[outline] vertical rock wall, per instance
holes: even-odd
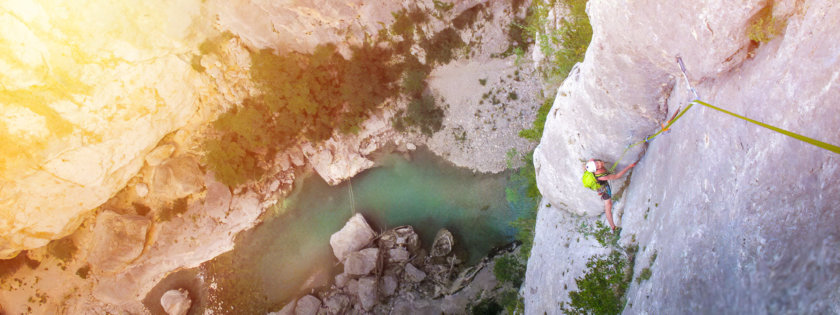
[[[579,158],[593,156],[614,161],[625,145],[655,130],[656,125],[645,116],[662,119],[692,99],[674,61],[674,55],[683,55],[691,79],[703,100],[749,117],[834,144],[840,143],[840,85],[840,4],[833,1],[774,1],[773,16],[788,23],[776,38],[757,46],[746,39],[747,26],[767,3],[758,1],[710,1],[671,4],[644,2],[621,8],[617,2],[590,2],[589,11],[596,34],[578,74],[566,81],[552,110],[536,159],[539,166],[538,183],[552,208],[542,208],[537,222],[537,235],[525,285],[526,313],[558,313],[557,304],[566,300],[575,283],[558,277],[546,255],[576,255],[556,241],[561,236],[552,227],[560,209],[577,213],[598,214],[603,206],[593,193],[581,188]],[[837,313],[840,264],[840,231],[836,212],[839,196],[840,156],[712,110],[695,106],[668,133],[652,142],[632,176],[618,208],[624,243],[638,242],[639,248],[634,273],[637,278],[643,268],[651,268],[651,279],[631,283],[625,313]],[[617,75],[600,92],[599,99],[573,96],[598,94],[574,87],[605,79],[587,68],[602,68]],[[631,100],[645,96],[652,100],[668,100],[657,106],[635,107]],[[566,117],[567,112],[574,112],[580,121]],[[603,46],[612,56],[598,55]],[[567,290],[555,282],[571,282]],[[620,166],[632,162],[634,151]],[[638,81],[646,82],[648,89],[640,89]],[[623,30],[617,24],[631,27]]]
[[[93,1],[44,4],[14,1],[1,4],[0,22],[5,26],[2,38],[7,47],[0,55],[0,79],[3,89],[0,93],[0,188],[0,258],[9,258],[21,250],[45,245],[49,240],[69,234],[81,223],[82,214],[104,202],[127,182],[143,165],[143,155],[151,150],[163,136],[184,125],[198,107],[196,86],[201,85],[198,74],[190,65],[188,54],[199,45],[203,28],[194,18],[202,12],[199,1],[184,1],[174,4],[164,1],[124,4],[106,4]]]

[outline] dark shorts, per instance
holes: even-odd
[[[611,189],[609,183],[605,181],[601,182],[599,180],[599,184],[602,186],[598,189],[598,193],[602,200],[610,200],[612,196],[611,193]]]

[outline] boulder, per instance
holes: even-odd
[[[321,305],[321,301],[317,298],[311,295],[306,295],[298,300],[295,307],[295,315],[316,315]]]
[[[375,277],[369,276],[368,277],[364,277],[358,280],[358,292],[357,292],[359,300],[363,308],[368,311],[371,310],[378,301],[378,294],[377,281]]]
[[[411,226],[400,226],[387,231],[381,235],[378,242],[381,247],[390,249],[399,246],[406,248],[409,252],[413,252],[420,248],[420,243],[419,237]]]
[[[289,153],[289,158],[291,162],[294,166],[303,166],[305,163],[305,157],[303,153],[299,148],[295,147],[295,148],[291,149]]]
[[[344,273],[335,276],[335,285],[340,288],[341,288],[345,287],[350,279],[350,276]]]
[[[199,191],[204,187],[204,182],[203,173],[194,157],[190,156],[180,156],[168,159],[155,167],[152,185],[152,192],[154,196],[163,200],[175,200]]]
[[[164,293],[160,300],[161,305],[166,313],[169,315],[183,315],[187,314],[192,302],[189,297],[188,292],[184,289],[178,289],[176,290],[170,290]]]
[[[340,261],[343,261],[349,253],[357,251],[363,248],[375,237],[375,234],[362,215],[358,213],[350,218],[341,230],[331,235],[330,240],[330,245],[336,258]]]
[[[232,196],[229,187],[215,180],[214,176],[209,174],[205,177],[206,195],[204,205],[204,212],[215,219],[220,220],[226,216],[230,207]]]
[[[399,248],[395,248],[388,250],[388,262],[395,263],[401,263],[409,260],[410,256],[409,252],[405,249],[401,247],[397,247]]]
[[[380,280],[380,291],[383,296],[387,297],[393,295],[397,288],[398,284],[396,277],[392,275],[384,275]]]
[[[357,152],[358,148],[344,143],[340,143],[332,137],[322,144],[315,146],[309,143],[304,144],[302,148],[304,154],[315,171],[330,185],[335,185],[366,169],[370,168],[374,166],[374,162],[366,158]]]
[[[149,188],[147,184],[143,183],[139,183],[135,185],[135,192],[138,197],[143,198],[147,196],[149,192]]]
[[[175,145],[168,143],[157,147],[147,154],[144,159],[148,165],[153,166],[157,166],[167,159],[173,154],[176,149]]]
[[[345,314],[350,306],[350,298],[346,295],[339,293],[335,293],[337,294],[332,294],[324,298],[324,302],[323,303],[326,308],[327,314]]]
[[[278,165],[281,171],[288,171],[291,167],[292,165],[290,159],[289,154],[285,152],[279,152],[276,156],[275,160],[275,164]]]
[[[379,254],[378,248],[368,248],[357,252],[353,252],[348,255],[347,256],[344,262],[344,273],[351,275],[366,275],[376,268]]]
[[[145,244],[147,232],[151,222],[148,218],[137,215],[121,215],[110,210],[106,210],[97,216],[95,226],[93,230],[94,235],[92,247],[87,259],[95,271],[106,272],[114,272],[119,271],[141,254]]]
[[[359,285],[358,280],[354,279],[352,279],[347,282],[347,284],[344,291],[353,296],[357,296],[358,295]]]
[[[454,238],[451,232],[446,229],[442,229],[437,232],[430,253],[432,257],[439,257],[444,256],[450,253],[454,245]]]
[[[411,282],[420,282],[426,278],[426,273],[421,270],[417,268],[413,265],[413,264],[409,263],[405,265],[405,271],[404,275],[407,280]]]

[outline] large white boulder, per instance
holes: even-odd
[[[348,254],[359,250],[363,248],[372,241],[375,236],[374,232],[361,214],[357,213],[347,221],[342,229],[330,236],[330,245],[336,258],[340,261],[344,261]]]
[[[164,293],[161,298],[161,305],[166,313],[169,315],[186,315],[192,303],[187,291],[183,289],[179,289],[177,290],[170,290]]]

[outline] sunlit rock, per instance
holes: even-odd
[[[152,194],[163,200],[172,200],[187,196],[200,190],[204,185],[204,175],[201,171],[196,160],[192,157],[188,156],[179,157],[168,159],[160,164],[155,168],[152,187]]]
[[[170,290],[164,293],[161,298],[160,302],[165,312],[169,315],[186,315],[192,303],[187,291],[183,289],[179,289],[177,290]]]
[[[336,258],[340,261],[344,261],[348,254],[362,248],[371,242],[375,235],[374,232],[360,213],[357,213],[346,222],[343,228],[330,236],[330,245]]]
[[[96,225],[94,229],[94,242],[87,260],[95,270],[108,273],[119,271],[136,258],[142,253],[146,239],[147,231],[151,222],[147,217],[132,215],[121,215],[111,211],[104,211],[97,216]]]
[[[198,87],[202,86],[200,75],[182,58],[195,49],[202,39],[201,23],[196,19],[201,13],[201,1],[153,1],[138,3],[83,1],[40,3],[26,1],[12,1],[1,4],[0,22],[6,31],[0,36],[7,47],[17,47],[0,54],[0,83],[4,88],[0,105],[0,183],[0,258],[8,258],[19,250],[44,246],[49,240],[69,234],[80,224],[86,212],[100,205],[125,186],[144,164],[144,155],[153,149],[163,136],[183,126],[197,109]]]

